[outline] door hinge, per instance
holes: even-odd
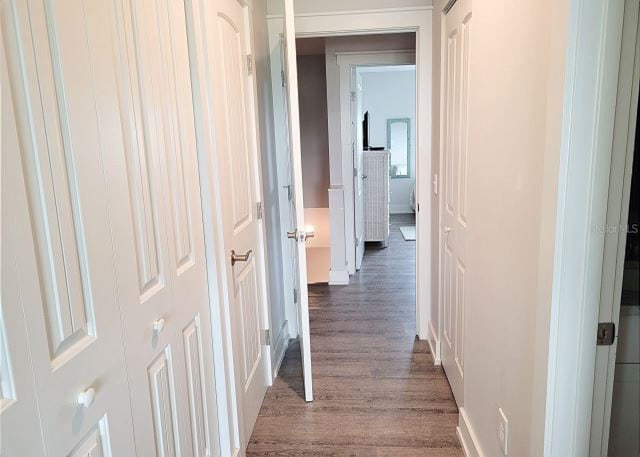
[[[421,204],[417,203],[416,208],[416,212],[419,212],[420,210],[420,205]]]
[[[355,166],[353,169],[353,176],[356,177],[358,176],[358,170]]]
[[[261,202],[257,202],[256,207],[256,213],[258,221],[263,219],[263,203]]]
[[[356,101],[356,93],[355,91],[351,91],[351,101]]]
[[[293,299],[294,303],[297,303],[298,301],[298,291],[295,287],[293,290]]]
[[[612,322],[603,322],[598,324],[597,333],[597,346],[609,346],[613,344],[615,339],[615,324]]]
[[[354,239],[355,241],[355,245],[356,247],[360,246],[360,239],[359,237],[355,237]]]
[[[433,177],[432,186],[433,184],[433,191],[434,195],[438,195],[439,188],[437,187],[439,186],[438,179],[438,174],[434,174]]]
[[[355,153],[355,143],[352,143],[352,153],[356,154]]]
[[[281,83],[282,87],[287,87],[286,77],[285,75],[285,71],[283,70],[281,70]]]
[[[247,72],[250,77],[253,73],[253,59],[252,54],[247,54],[246,58],[247,60]]]
[[[270,330],[269,329],[265,329],[264,331],[263,329],[263,344],[269,346],[271,345],[270,332]]]

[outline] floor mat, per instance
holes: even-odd
[[[405,241],[415,241],[416,239],[416,227],[414,226],[402,226],[404,227],[400,227],[400,231]]]

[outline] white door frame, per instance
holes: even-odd
[[[416,162],[417,202],[419,210],[417,214],[416,279],[416,295],[417,299],[416,314],[417,335],[421,339],[426,339],[431,306],[432,270],[432,234],[431,225],[437,205],[433,201],[429,184],[432,171],[431,137],[432,73],[432,6],[423,7],[392,8],[369,10],[305,13],[296,14],[296,37],[319,37],[410,32],[416,32],[416,46],[415,57],[417,89],[416,124]],[[283,15],[267,15],[271,30],[282,30]],[[351,181],[352,167],[350,163],[346,182]],[[349,200],[345,194],[345,202]]]
[[[219,78],[215,70],[217,63],[210,61],[210,53],[207,49],[206,0],[185,0],[185,6],[195,115],[198,162],[201,187],[201,195],[209,292],[214,349],[214,370],[218,375],[216,379],[216,395],[219,421],[220,457],[244,455],[244,447],[249,439],[241,424],[241,401],[236,384],[230,316],[230,300],[225,263],[228,259],[224,247],[223,230],[216,147],[214,97],[211,84]],[[266,252],[264,222],[261,223],[257,257],[260,262],[258,269],[262,279],[261,301],[263,306],[261,328],[269,330],[269,311],[265,257]],[[249,126],[251,147],[256,150],[256,173],[258,184],[257,189],[262,195],[261,172],[261,159],[257,151],[259,146],[258,125],[256,118],[257,95],[255,75],[247,98],[252,101],[253,124]],[[251,54],[250,6],[245,2],[241,2],[245,9],[244,14],[247,25],[245,41],[247,54]],[[265,349],[264,356],[268,358],[267,365],[271,368],[270,351]]]
[[[390,50],[383,51],[336,52],[335,56],[339,67],[340,81],[340,113],[351,113],[351,93],[354,89],[352,85],[352,69],[359,67],[397,65],[416,65],[416,50]],[[355,232],[355,195],[353,174],[354,158],[351,146],[353,141],[352,115],[348,116],[341,116],[340,128],[341,136],[341,156],[342,162],[341,166],[343,177],[352,178],[343,180],[344,208],[344,222],[345,228],[343,233],[349,274],[355,274],[355,266],[356,248],[354,236]],[[416,187],[420,176],[416,173]],[[331,219],[339,215],[330,214]]]
[[[574,0],[569,3],[569,19],[561,145],[559,160],[555,244],[551,305],[548,324],[549,328],[546,405],[544,417],[544,457],[581,457],[589,455],[589,450],[596,362],[596,345],[595,339],[600,303],[605,237],[598,227],[605,227],[607,222],[607,198],[611,166],[615,111],[615,101],[618,85],[624,1]]]

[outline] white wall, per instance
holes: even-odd
[[[286,319],[282,262],[281,229],[279,207],[279,193],[274,132],[274,122],[268,33],[266,19],[266,4],[262,1],[254,1],[252,6],[253,40],[256,84],[257,83],[259,142],[262,164],[263,203],[265,221],[267,273],[269,295],[270,321],[270,327],[275,339],[282,328]],[[275,366],[279,361],[278,355],[272,353],[272,362]],[[271,346],[272,352],[278,348],[275,344]]]
[[[369,111],[370,127],[370,146],[387,146],[387,120],[397,118],[410,118],[410,147],[409,168],[411,173],[409,178],[394,178],[390,180],[390,213],[413,213],[409,203],[410,193],[414,186],[416,169],[415,164],[416,126],[415,120],[416,96],[416,78],[415,65],[410,70],[404,71],[393,70],[389,71],[362,72],[362,91],[363,112]]]
[[[503,408],[509,420],[509,456],[542,455],[551,279],[564,77],[564,58],[567,29],[566,1],[542,1],[512,2],[504,0],[473,1],[469,149],[467,269],[469,278],[466,292],[464,359],[464,416],[474,433],[477,448],[486,456],[501,456],[496,429],[498,407]],[[440,67],[434,67],[434,150],[439,147]],[[434,62],[439,62],[441,37],[437,29],[434,41]],[[445,1],[439,0],[435,4],[434,29],[440,28],[440,10]],[[439,322],[438,310],[432,309],[431,322]]]

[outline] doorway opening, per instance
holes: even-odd
[[[639,233],[640,223],[640,163],[638,159],[639,137],[640,132],[636,119],[635,145],[631,159],[633,163],[628,206],[628,223],[618,228],[626,232],[626,241],[624,247],[622,274],[619,301],[619,315],[617,329],[617,347],[615,357],[615,367],[613,371],[613,381],[609,429],[608,456],[613,457],[640,455],[640,438],[638,434],[640,427],[640,237]]]

